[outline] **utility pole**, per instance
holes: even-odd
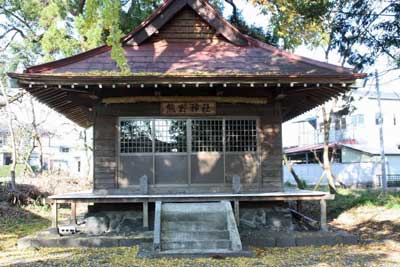
[[[381,97],[379,83],[379,79],[378,72],[379,71],[375,70],[375,75],[376,87],[378,106],[378,120],[379,132],[380,144],[381,164],[381,176],[382,190],[384,194],[386,194],[387,188],[386,166],[386,163],[384,147],[383,125],[383,119],[381,103]]]

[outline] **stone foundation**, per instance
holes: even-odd
[[[282,231],[286,232],[295,230],[295,226],[292,215],[288,209],[281,207],[272,207],[268,208],[240,208],[240,230],[244,231],[247,230],[257,230],[278,231]]]
[[[145,231],[143,227],[141,210],[137,209],[114,211],[108,211],[111,206],[106,208],[98,209],[94,213],[92,209],[85,217],[78,221],[77,229],[79,233],[68,236],[60,236],[54,228],[47,231],[40,232],[35,235],[22,238],[18,242],[19,248],[34,247],[107,247],[130,246],[147,244],[153,242],[153,231]],[[282,206],[268,207],[252,207],[246,206],[240,208],[240,223],[239,230],[241,239],[244,246],[268,247],[289,247],[296,246],[350,244],[355,244],[359,241],[356,236],[343,232],[337,232],[305,231],[305,227],[299,225],[298,221],[294,219],[290,211]],[[153,227],[154,213],[150,212],[150,227]]]

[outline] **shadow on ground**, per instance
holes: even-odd
[[[359,236],[363,239],[368,239],[377,241],[390,240],[394,240],[400,242],[400,222],[395,222],[388,220],[381,221],[373,220],[367,220],[369,221],[364,221],[360,223],[348,225],[333,222],[332,226],[339,228],[339,229],[348,231],[353,233]]]
[[[37,214],[30,211],[21,207],[11,205],[5,201],[0,201],[0,252],[15,246],[18,239],[25,236],[30,235],[38,231],[45,229],[50,226],[50,220],[39,215],[41,212],[46,213],[47,206],[36,207]]]

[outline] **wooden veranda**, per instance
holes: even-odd
[[[77,204],[82,203],[143,203],[143,228],[149,228],[149,203],[154,203],[158,201],[163,202],[200,202],[229,201],[234,203],[234,210],[237,223],[239,223],[240,206],[240,202],[264,201],[268,202],[287,201],[320,201],[320,224],[321,230],[327,230],[326,206],[326,200],[333,200],[335,196],[327,192],[306,190],[288,190],[280,192],[254,193],[215,193],[193,194],[130,194],[116,190],[105,193],[85,192],[71,193],[59,195],[55,195],[48,197],[52,202],[53,215],[52,220],[52,227],[58,227],[58,210],[59,204],[65,203],[69,203],[71,208],[71,221],[77,223],[76,212]]]

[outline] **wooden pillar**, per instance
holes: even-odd
[[[71,223],[75,225],[77,224],[76,211],[76,202],[74,201],[72,202],[71,203]]]
[[[321,231],[327,231],[327,216],[326,201],[325,199],[321,199],[320,202],[320,227]]]
[[[144,200],[143,203],[143,227],[144,229],[148,229],[149,227],[148,208],[148,200]],[[148,188],[148,177],[145,175],[143,175],[140,179],[140,192],[145,195],[148,194],[149,189]]]
[[[301,212],[302,208],[302,201],[301,200],[297,200],[296,203],[296,208],[297,212]]]
[[[239,200],[234,200],[234,208],[235,218],[237,225],[238,227],[240,223],[239,203]]]
[[[52,226],[53,228],[57,228],[58,226],[58,205],[57,200],[54,200],[52,204]]]
[[[143,202],[143,227],[144,229],[148,229],[149,227],[148,209],[148,202],[147,200]]]

